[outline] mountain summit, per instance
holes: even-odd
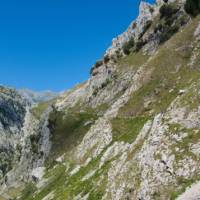
[[[87,81],[57,96],[51,100],[39,102],[27,100],[21,92],[4,87],[0,87],[0,199],[5,200],[13,199],[26,200],[142,200],[195,200],[200,198],[200,39],[200,8],[198,0],[159,0],[153,5],[142,1],[138,18],[131,23],[127,30],[112,41],[112,45],[105,53],[102,59],[98,60],[91,68],[90,77]]]

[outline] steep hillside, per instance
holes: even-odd
[[[113,44],[106,52],[102,59],[96,62],[92,68],[89,80],[64,93],[53,100],[28,107],[20,116],[17,124],[18,129],[22,131],[21,138],[22,149],[19,158],[19,162],[11,163],[9,168],[2,175],[2,185],[0,195],[0,199],[5,200],[9,199],[32,200],[101,200],[165,200],[169,199],[194,200],[200,198],[200,89],[200,17],[195,10],[195,15],[187,9],[185,0],[173,0],[165,1],[159,0],[153,5],[141,1],[139,17],[128,28],[125,32],[113,40]],[[8,116],[9,126],[13,123],[13,117]],[[0,121],[5,121],[0,114]],[[1,135],[6,133],[4,128]]]

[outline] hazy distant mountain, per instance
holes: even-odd
[[[41,92],[34,91],[27,89],[21,89],[17,91],[19,92],[19,93],[30,102],[32,103],[36,103],[48,101],[55,98],[56,96],[57,98],[58,93],[47,90],[48,91],[39,91]]]

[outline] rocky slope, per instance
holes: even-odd
[[[11,98],[11,94],[6,94],[11,99],[8,105],[3,97],[3,109],[9,108],[6,115],[6,120],[0,116],[0,122],[7,122],[8,126],[4,126],[0,135],[6,142],[1,144],[11,143],[12,148],[8,146],[9,150],[20,144],[21,148],[20,154],[15,150],[11,154],[18,158],[16,162],[11,162],[6,170],[2,171],[2,181],[0,199],[41,200],[87,200],[111,200],[119,200],[123,199],[132,200],[165,200],[169,199],[194,200],[200,198],[199,190],[200,172],[200,37],[200,16],[192,17],[184,10],[185,0],[162,1],[158,0],[154,6],[141,1],[139,17],[129,27],[125,32],[113,40],[113,44],[106,52],[103,58],[95,63],[91,70],[91,75],[88,81],[59,96],[55,100],[41,103],[31,106],[22,101],[20,96],[15,97],[16,101]],[[16,127],[17,133],[13,132],[12,126]],[[10,156],[8,152],[4,159],[5,160]],[[17,104],[12,111],[13,103]],[[2,154],[8,151],[3,149]],[[21,112],[17,112],[20,108]]]

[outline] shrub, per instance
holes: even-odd
[[[97,68],[101,66],[102,64],[103,66],[103,61],[102,60],[98,60],[94,65],[94,68]]]
[[[93,73],[94,69],[95,69],[103,65],[103,60],[98,60],[91,69],[90,72],[91,76]]]
[[[174,4],[164,4],[160,9],[160,17],[162,18],[154,30],[154,33],[159,33],[159,43],[161,44],[165,42],[171,38],[180,28],[182,26],[186,24],[188,19],[188,16],[185,14],[181,15],[177,15],[177,13],[180,8],[176,8],[175,9]]]
[[[146,43],[146,41],[144,41],[141,39],[137,41],[135,45],[135,52],[141,51],[140,50]]]
[[[161,44],[170,39],[172,35],[174,35],[177,31],[178,33],[179,27],[180,26],[176,25],[174,26],[168,26],[165,30],[165,32],[164,30],[160,37],[160,44]]]
[[[129,41],[124,44],[122,48],[123,48],[123,51],[125,55],[129,55],[131,53],[131,49],[134,47],[135,43],[134,38],[131,38]]]
[[[108,84],[111,83],[111,79],[108,78],[105,80],[106,81],[101,84],[101,89],[105,88],[105,86],[106,88]]]
[[[172,15],[176,13],[179,9],[175,7],[171,4],[163,4],[165,5],[161,6],[159,11],[160,13],[160,18],[168,18],[172,17]]]
[[[144,32],[145,32],[150,28],[152,24],[152,20],[148,20],[145,25],[144,28]]]
[[[185,11],[189,14],[195,17],[196,16],[200,13],[200,0],[186,0],[185,7]]]
[[[22,195],[20,199],[23,200],[27,200],[30,195],[34,195],[33,194],[36,190],[37,189],[35,185],[32,183],[31,183],[27,184],[27,185],[22,192]]]
[[[109,55],[105,55],[104,58],[104,63],[107,64],[110,60],[110,59]]]
[[[40,136],[38,135],[30,135],[31,148],[33,153],[37,154],[38,152],[39,145],[38,145],[40,138]]]
[[[97,88],[94,88],[92,95],[96,97],[99,91],[99,88],[95,87]]]
[[[143,30],[144,31],[140,34],[139,39],[143,37],[143,36],[148,30],[151,26],[152,24],[152,20],[148,20],[144,26]]]

